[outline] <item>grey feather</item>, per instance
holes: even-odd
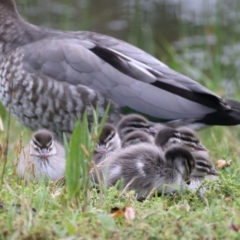
[[[31,76],[32,80],[38,84],[46,84],[44,79],[52,79],[59,87],[64,88],[69,85],[78,86],[83,85],[104,97],[104,102],[111,100],[121,107],[127,107],[147,115],[164,120],[178,120],[178,125],[185,124],[186,120],[190,120],[191,124],[216,125],[234,125],[240,123],[240,103],[230,100],[226,101],[198,83],[174,71],[152,56],[129,44],[112,37],[90,32],[67,32],[49,29],[41,28],[28,23],[21,18],[17,11],[13,0],[1,0],[0,5],[0,55],[4,56],[1,60],[0,99],[4,106],[9,107],[6,103],[8,100],[3,89],[5,84],[9,79],[5,74],[6,69],[5,65],[9,64],[8,69],[10,73],[15,72],[19,75]],[[37,119],[37,124],[44,128],[47,123],[40,121],[39,116],[28,112],[28,105],[14,110],[14,115],[23,123],[32,129],[36,129],[33,123],[29,125],[28,120],[20,116],[23,112],[29,117]],[[19,83],[19,88],[26,88],[28,83],[23,84]],[[69,99],[63,96],[67,102],[76,101],[76,99]],[[20,76],[12,75],[14,82]],[[74,109],[75,103],[68,103],[72,109]],[[17,61],[10,57],[10,53],[16,57]],[[23,55],[19,62],[18,54]],[[59,132],[66,129],[58,127]],[[59,113],[54,113],[58,119]],[[67,131],[72,132],[72,126]],[[70,113],[69,118],[73,118]],[[55,95],[50,97],[54,99]]]
[[[59,140],[62,140],[63,132],[64,132],[68,135],[73,131],[76,118],[80,119],[86,109],[88,115],[88,119],[91,124],[93,121],[93,108],[99,107],[99,117],[102,117],[109,102],[108,98],[86,86],[80,85],[75,86],[67,83],[68,82],[60,82],[41,74],[33,74],[26,71],[22,68],[24,52],[24,48],[20,48],[6,56],[6,61],[0,62],[0,68],[2,72],[0,76],[0,98],[3,104],[8,110],[11,105],[11,112],[17,119],[28,127],[33,130],[44,128],[48,129],[54,132]],[[112,122],[116,122],[119,118],[120,109],[112,100],[107,121]],[[17,67],[8,63],[9,61],[17,63]]]

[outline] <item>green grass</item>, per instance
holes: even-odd
[[[187,193],[174,196],[153,197],[143,202],[137,202],[132,191],[125,195],[115,188],[100,193],[95,189],[89,189],[89,184],[83,181],[88,179],[88,171],[89,161],[74,163],[77,158],[88,159],[86,154],[75,140],[77,140],[85,144],[86,149],[91,150],[91,142],[86,133],[81,132],[87,124],[86,119],[78,124],[68,146],[68,162],[66,174],[67,186],[61,186],[50,182],[46,183],[30,183],[26,184],[16,176],[16,160],[20,150],[20,145],[24,145],[29,140],[30,132],[22,129],[19,123],[12,119],[10,127],[8,162],[6,166],[3,184],[0,190],[0,202],[5,204],[0,211],[0,239],[134,239],[239,239],[238,227],[240,227],[240,193],[239,189],[240,183],[240,165],[238,141],[240,135],[235,131],[238,127],[231,128],[215,127],[205,130],[200,133],[202,141],[209,149],[213,160],[222,159],[231,160],[232,164],[221,172],[218,181],[203,183],[208,188],[204,199],[200,199],[196,193]],[[131,221],[121,217],[113,218],[110,210],[115,207],[131,207],[135,209],[136,218]],[[3,132],[0,136],[0,143],[3,148],[7,133]],[[77,166],[73,164],[82,165],[81,172],[73,172]],[[75,182],[80,176],[82,180]],[[13,204],[21,204],[20,208]],[[8,122],[4,120],[5,128]],[[31,209],[36,208],[36,212]]]
[[[200,132],[200,136],[204,145],[209,149],[213,162],[222,159],[230,160],[232,165],[220,171],[219,179],[215,182],[205,183],[208,188],[204,199],[200,199],[195,193],[187,193],[175,196],[153,197],[143,202],[136,201],[133,192],[124,195],[115,188],[100,193],[95,189],[90,189],[89,184],[83,180],[88,180],[88,168],[91,155],[92,143],[85,132],[80,138],[81,122],[77,127],[75,134],[69,144],[65,146],[68,153],[67,178],[67,186],[60,186],[50,182],[46,184],[42,183],[31,183],[27,185],[17,177],[16,172],[17,159],[21,149],[30,139],[31,132],[23,127],[11,117],[9,128],[9,140],[7,160],[0,192],[0,203],[4,203],[3,209],[0,204],[0,239],[146,239],[150,240],[161,239],[240,239],[240,144],[240,134],[239,127],[213,127]],[[224,44],[229,41],[233,44],[238,42],[237,34],[234,39],[230,32],[226,33],[221,26],[213,27],[212,31],[221,41],[211,49],[207,44],[199,47],[211,61],[210,67],[203,71],[187,57],[189,52],[195,49],[186,47],[180,50],[174,50],[166,40],[152,29],[148,24],[139,24],[144,16],[136,6],[136,14],[130,26],[131,30],[126,39],[131,42],[146,50],[161,59],[174,69],[191,77],[199,76],[195,79],[219,94],[224,95],[225,91],[222,85],[222,80],[231,76],[231,79],[238,79],[238,69],[232,65],[228,67],[222,67],[219,61]],[[4,150],[6,143],[8,124],[8,116],[0,105],[0,114],[3,118],[5,131],[0,133],[0,174],[4,165]],[[111,209],[115,207],[121,208],[129,206],[135,209],[136,217],[133,221],[128,221],[124,217],[112,218]],[[84,12],[84,21],[81,26],[85,29],[97,20],[89,18],[88,13],[91,9],[89,3]],[[87,156],[88,161],[82,162],[82,169],[73,173],[74,164],[80,163],[69,164],[72,159],[82,158]],[[181,29],[181,39],[192,33],[180,23],[176,27]],[[198,27],[197,33],[204,37],[207,31],[205,27]],[[87,143],[82,147],[75,147],[78,140]],[[235,89],[233,97],[238,98],[240,91],[239,87]],[[62,28],[66,29],[72,24],[64,23]],[[12,204],[21,204],[20,209]],[[75,28],[79,29],[78,23],[74,23]],[[76,182],[79,175],[82,180]],[[36,214],[32,209],[36,209]],[[85,147],[88,151],[84,151]]]

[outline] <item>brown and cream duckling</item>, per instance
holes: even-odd
[[[114,152],[121,148],[121,141],[119,137],[118,133],[115,127],[111,124],[105,124],[105,126],[103,128],[99,138],[96,144],[95,150],[94,153],[94,159],[96,164],[100,163],[101,161],[110,155]]]
[[[122,139],[128,134],[135,131],[142,131],[148,133],[153,136],[155,135],[157,131],[154,127],[155,126],[144,117],[140,115],[136,114],[128,114],[130,115],[123,116],[118,125],[118,132],[121,139]]]
[[[205,151],[206,149],[200,142],[199,138],[193,134],[190,134],[193,132],[189,131],[182,131],[177,129],[169,128],[171,127],[162,126],[159,130],[155,137],[155,144],[160,147],[161,147],[163,151],[164,151],[170,147],[175,146],[181,146],[189,150],[189,151],[196,150],[201,150]]]
[[[153,139],[152,138],[148,133],[141,131],[135,131],[128,134],[123,138],[122,143],[122,148],[129,147],[129,146],[141,143],[153,143]]]
[[[188,185],[188,189],[192,191],[194,191],[198,189],[204,180],[205,179],[213,180],[217,179],[218,172],[217,171],[214,167],[207,152],[205,151],[194,151],[192,152],[191,152],[195,160],[195,167],[192,172],[190,176],[190,184]],[[205,188],[204,188],[200,190],[200,194],[201,196],[204,194],[205,190]]]
[[[53,134],[47,130],[43,129],[38,131],[33,134],[30,143],[23,150],[20,156],[17,169],[18,176],[27,180],[39,180],[43,179],[48,178],[53,181],[57,180],[64,176],[65,170],[65,164],[66,162],[64,149],[62,145],[55,140]]]

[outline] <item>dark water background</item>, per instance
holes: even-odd
[[[18,0],[17,5],[20,13],[29,21],[35,24],[48,27],[67,30],[89,30],[113,36],[129,42],[139,47],[152,54],[176,70],[179,71],[200,82],[214,91],[223,96],[238,98],[238,93],[240,89],[240,19],[240,0],[232,0],[228,1],[224,0],[67,0]]]

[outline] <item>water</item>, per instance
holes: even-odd
[[[238,79],[240,78],[240,27],[239,23],[240,17],[240,0],[234,0],[229,1],[221,0],[103,0],[99,1],[93,0],[73,0],[69,1],[59,0],[18,0],[18,8],[21,14],[29,21],[35,24],[55,28],[67,30],[89,30],[113,36],[132,43],[152,54],[175,69],[202,83],[211,89],[225,97],[233,97],[238,98],[237,93],[239,92],[240,86]]]

